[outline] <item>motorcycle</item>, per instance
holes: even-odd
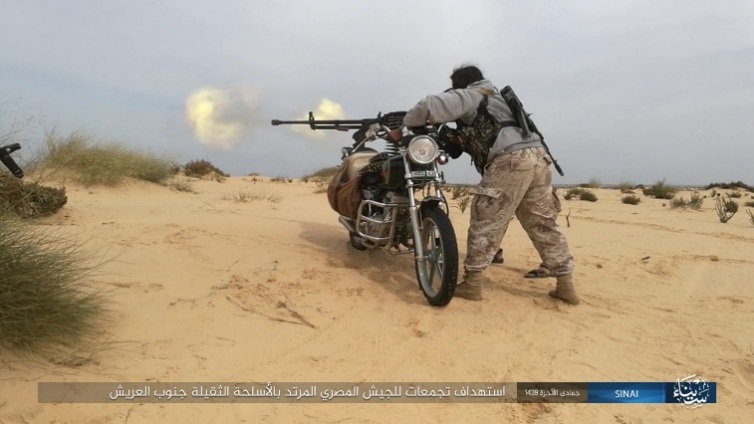
[[[442,191],[445,179],[439,168],[450,160],[439,143],[442,126],[429,126],[418,128],[402,128],[402,122],[405,112],[393,112],[370,119],[350,120],[316,120],[310,111],[308,121],[290,121],[272,120],[272,125],[308,124],[312,130],[329,129],[343,131],[356,130],[352,137],[355,143],[350,147],[343,147],[339,172],[329,187],[339,184],[358,184],[355,212],[348,216],[339,211],[339,221],[348,232],[350,245],[357,250],[384,249],[394,255],[413,254],[416,276],[419,287],[429,304],[433,306],[446,306],[451,301],[456,288],[458,273],[458,249],[454,229],[448,215],[448,203]],[[383,153],[365,146],[368,143],[380,139],[387,141]],[[401,128],[403,135],[400,141],[389,141],[386,137],[390,131]]]

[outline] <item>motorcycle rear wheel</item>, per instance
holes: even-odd
[[[452,299],[457,284],[458,268],[458,255],[457,242],[452,224],[445,212],[439,206],[422,210],[421,235],[420,242],[426,257],[424,262],[415,261],[415,270],[420,289],[431,306],[446,306]]]

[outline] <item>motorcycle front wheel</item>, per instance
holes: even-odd
[[[458,266],[458,252],[456,238],[452,224],[447,215],[443,210],[437,207],[422,210],[421,233],[421,238],[419,242],[423,248],[426,259],[422,262],[415,260],[415,270],[420,289],[431,306],[445,306],[451,301],[457,284]]]
[[[357,233],[353,232],[349,232],[349,241],[352,247],[357,250],[362,251],[368,250],[368,248],[363,244],[363,240]]]

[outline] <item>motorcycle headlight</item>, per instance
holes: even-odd
[[[430,164],[436,159],[439,149],[437,144],[431,137],[425,136],[417,136],[410,141],[407,150],[409,157],[412,161],[418,164]]]

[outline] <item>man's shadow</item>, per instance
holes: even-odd
[[[418,284],[416,277],[413,253],[400,255],[392,255],[384,249],[378,249],[362,251],[357,250],[350,246],[347,231],[339,224],[330,225],[313,222],[301,222],[301,248],[314,251],[323,258],[327,265],[336,268],[353,270],[373,281],[375,284],[404,302],[411,304],[427,304]]]

